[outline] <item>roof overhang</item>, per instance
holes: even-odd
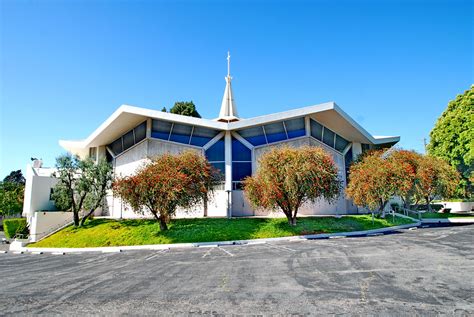
[[[198,126],[216,129],[217,130],[237,130],[249,127],[285,120],[301,117],[309,116],[350,141],[372,144],[396,143],[400,140],[400,136],[373,136],[364,129],[347,114],[334,102],[328,102],[321,104],[252,118],[231,122],[223,122],[174,114],[155,110],[142,108],[126,105],[121,106],[86,139],[74,141],[68,140],[60,140],[59,143],[62,147],[71,152],[82,156],[87,154],[89,147],[93,147],[100,146],[111,143],[123,134],[129,131],[145,120],[149,118]]]

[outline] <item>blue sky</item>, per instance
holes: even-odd
[[[210,119],[217,116],[225,84],[227,50],[231,50],[234,93],[241,117],[251,117],[330,101],[334,101],[373,135],[401,135],[401,147],[423,151],[423,141],[450,100],[473,84],[473,1],[467,1],[145,1],[27,1],[0,0],[0,134],[0,175],[1,179],[12,170],[24,169],[31,156],[43,158],[46,166],[53,166],[55,157],[64,151],[58,144],[58,139],[84,139],[122,104],[159,109],[180,100],[193,100],[202,116]]]

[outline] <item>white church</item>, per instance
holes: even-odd
[[[232,88],[232,78],[230,74],[230,55],[228,55],[228,72],[225,78],[226,84],[219,115],[216,119],[204,119],[173,114],[151,109],[122,105],[93,132],[84,140],[60,140],[59,144],[67,151],[83,158],[89,156],[96,160],[105,157],[113,166],[115,175],[123,176],[133,174],[137,168],[153,157],[165,153],[179,153],[183,151],[190,150],[202,153],[214,167],[220,170],[225,176],[225,180],[219,188],[208,206],[208,217],[231,217],[261,215],[268,215],[270,211],[254,210],[244,196],[241,185],[242,179],[256,172],[259,158],[265,151],[283,144],[296,147],[307,145],[321,147],[331,154],[339,170],[340,177],[345,186],[349,165],[362,152],[369,149],[391,147],[401,139],[397,136],[373,136],[358,124],[335,103],[330,102],[252,118],[241,118],[238,112]],[[42,211],[42,215],[51,214],[44,211],[54,210],[54,203],[50,199],[51,189],[57,181],[50,176],[54,170],[35,165],[27,167],[24,209],[23,214],[32,222],[36,212]],[[299,212],[304,215],[333,214],[344,214],[357,212],[357,207],[342,194],[336,203],[329,204],[324,201],[308,204]],[[110,194],[107,198],[107,204],[101,214],[115,218],[138,217],[135,213],[119,199]],[[179,211],[178,216],[189,216],[198,217],[203,215],[203,210],[198,209],[188,212]]]

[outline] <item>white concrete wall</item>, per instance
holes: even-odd
[[[155,139],[147,139],[117,156],[115,160],[115,167],[114,171],[116,176],[127,176],[132,175],[142,166],[148,162],[153,157],[167,153],[174,154],[178,154],[187,151],[195,151],[202,154],[202,150],[193,146],[189,146],[182,144],[168,142]],[[119,198],[110,195],[106,198],[108,205],[109,215],[115,218],[148,218],[153,216],[147,210],[140,213],[135,212],[127,204],[123,203]],[[214,199],[208,203],[208,217],[215,217],[226,216],[226,203],[224,191],[217,191],[214,196]],[[204,212],[204,206],[197,206],[191,210],[177,209],[176,218],[202,217]]]
[[[447,201],[449,202],[443,202],[439,203],[442,204],[446,207],[444,208],[449,208],[451,209],[451,213],[462,213],[471,212],[474,208],[474,202],[451,202]]]
[[[30,242],[36,242],[50,233],[72,222],[73,220],[73,216],[72,212],[51,211],[49,212],[38,211],[33,214],[32,220],[30,224]]]
[[[29,224],[35,211],[42,211],[55,210],[54,201],[50,200],[51,189],[57,184],[58,180],[51,176],[55,169],[37,168],[33,168],[29,165],[27,165],[25,176],[26,183],[25,184],[25,189],[23,211],[22,215],[27,218]]]

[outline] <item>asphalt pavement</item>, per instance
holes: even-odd
[[[443,314],[465,316],[474,315],[474,251],[474,226],[462,226],[404,230],[399,233],[370,237],[348,238],[261,244],[241,246],[209,247],[155,251],[131,251],[119,253],[88,253],[59,255],[49,254],[0,254],[0,315],[129,315],[268,315],[272,314],[295,315],[339,314],[346,315],[432,315]]]

